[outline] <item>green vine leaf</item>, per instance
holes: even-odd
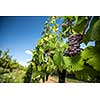
[[[61,52],[60,51],[56,51],[56,52],[53,57],[54,61],[54,62],[57,66],[61,66],[63,62],[63,56]]]
[[[86,63],[87,63],[92,66],[95,70],[100,71],[100,48],[98,47],[94,47],[90,46],[86,48],[82,53],[82,59],[86,61]]]
[[[84,63],[81,58],[81,55],[75,55],[77,56],[69,57],[64,57],[64,60],[66,68],[71,67],[71,70],[74,71],[78,71],[83,69],[84,67],[83,68]]]
[[[73,27],[73,30],[78,33],[82,33],[84,30],[85,25],[87,21],[86,17],[78,17],[76,23]]]
[[[94,24],[91,35],[91,40],[95,41],[93,40],[97,41],[100,41],[100,20],[99,20]]]
[[[96,77],[99,76],[100,76],[99,72],[98,72],[91,67],[89,66],[84,66],[84,69],[82,71],[78,71],[74,72],[77,79],[84,81],[90,81],[95,82]]]

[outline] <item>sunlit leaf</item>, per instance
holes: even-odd
[[[100,41],[100,20],[99,20],[94,24],[91,35],[91,40]]]
[[[83,68],[83,64],[85,63],[81,60],[81,56],[79,55],[77,55],[73,57],[64,57],[64,60],[66,68],[69,67],[71,67],[71,70],[74,71],[82,70]]]
[[[83,59],[96,70],[99,71],[100,71],[100,61],[99,63],[100,57],[100,48],[99,47],[95,47],[89,46],[91,47],[87,47],[82,53],[82,59]]]

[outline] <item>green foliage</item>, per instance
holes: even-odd
[[[0,75],[0,83],[22,83],[23,82],[23,78],[25,73],[24,71],[17,71],[19,72],[14,71],[16,72],[12,72],[1,74]]]
[[[99,76],[100,78],[100,73],[99,75],[100,72],[97,71],[92,68],[91,66],[87,65],[88,66],[84,65],[84,69],[81,71],[74,72],[77,79],[82,81],[93,82],[98,82],[97,79]],[[100,80],[99,79],[99,81],[100,81]]]
[[[25,73],[25,68],[17,62],[15,61],[17,60],[14,60],[10,57],[12,56],[9,56],[8,52],[9,54],[9,50],[3,52],[1,49],[0,63],[0,83],[16,83],[23,82],[23,77]]]
[[[98,78],[100,75],[99,73],[100,69],[100,65],[99,61],[100,57],[100,38],[99,34],[100,28],[100,21],[99,17],[81,16],[64,16],[60,17],[56,16],[52,16],[45,22],[44,29],[41,39],[39,40],[37,45],[35,49],[33,51],[33,57],[31,62],[32,64],[33,75],[31,76],[32,82],[39,82],[41,78],[42,79],[45,80],[46,75],[50,74],[49,75],[54,73],[54,72],[59,70],[59,74],[60,73],[65,76],[63,72],[65,70],[70,73],[70,72],[74,72],[75,75],[77,79],[90,82],[96,82],[100,79]],[[78,33],[83,34],[83,38],[81,42],[86,44],[91,41],[95,41],[96,45],[95,47],[89,46],[91,47],[87,47],[79,53],[77,55],[69,57],[70,56],[64,56],[63,52],[68,49],[68,39],[67,39],[70,34],[75,34]],[[61,20],[59,19],[63,19],[62,21],[62,28],[60,31],[59,26],[61,26],[61,25],[57,23],[57,20]],[[64,38],[65,40],[66,38],[67,42],[63,41]]]
[[[53,57],[54,63],[58,68],[61,72],[62,72],[62,71],[64,68],[64,64],[63,53],[60,51],[56,51],[56,52]],[[58,50],[59,50],[59,49],[58,48]]]
[[[95,39],[99,37],[94,38],[97,34],[99,33],[95,33],[95,29],[94,25],[96,25],[96,23],[99,24],[96,22],[100,20],[98,16],[94,16],[96,17],[93,17],[90,23],[89,25],[88,23],[89,28],[86,33],[86,35],[85,33],[83,37],[83,41],[86,45],[89,41],[96,41],[98,39]],[[99,26],[99,25],[98,24],[98,26]],[[93,36],[94,36],[94,37],[93,37]]]
[[[82,33],[83,32],[88,20],[87,21],[88,17],[86,16],[77,16],[76,19],[76,23],[73,27],[74,31],[78,33]]]
[[[69,72],[70,71],[78,71],[83,69],[84,68],[83,65],[84,63],[81,58],[81,55],[80,54],[72,57],[64,57],[64,59],[65,65]]]
[[[32,64],[30,64],[27,69],[27,70],[23,79],[24,79],[24,83],[30,83],[31,82],[31,78],[33,71],[33,69]]]
[[[6,82],[4,83],[10,82],[8,83],[24,82],[26,83],[31,82],[36,83],[41,81],[42,78],[43,81],[47,81],[47,77],[48,75],[52,75],[53,73],[58,72],[59,76],[59,82],[64,82],[65,80],[65,76],[67,71],[69,73],[73,72],[74,73],[76,78],[83,81],[92,82],[100,82],[100,62],[99,64],[100,56],[100,34],[99,36],[100,28],[100,17],[98,16],[93,17],[87,16],[52,16],[48,18],[44,25],[44,30],[43,30],[41,39],[38,42],[34,50],[32,50],[32,59],[29,65],[26,69],[15,60],[14,61],[10,55],[9,57],[9,50],[2,52],[4,51],[0,50],[0,82]],[[69,35],[74,34],[76,34],[79,33],[83,35],[83,38],[81,42],[86,44],[91,41],[95,41],[95,46],[89,46],[82,50],[81,51],[81,52],[74,56],[64,56],[64,50],[68,50],[68,39]],[[62,21],[62,25],[61,26],[58,22],[58,20]],[[65,41],[64,41],[66,38],[66,44]],[[64,20],[59,20],[62,19]],[[62,26],[61,28],[59,27]]]
[[[100,20],[96,21],[96,22],[93,27],[91,35],[91,38],[90,38],[93,42],[95,40],[96,41],[100,41]]]
[[[93,66],[94,69],[98,71],[100,71],[100,61],[99,63],[100,57],[100,48],[96,47],[95,47],[89,46],[91,47],[87,47],[82,53],[82,59],[86,61],[86,63],[87,63],[92,66]]]

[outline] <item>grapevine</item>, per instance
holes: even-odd
[[[38,41],[36,46],[35,47],[32,51],[32,57],[31,61],[28,62],[28,66],[25,68],[21,65],[8,54],[9,50],[8,51],[4,51],[0,50],[0,82],[16,82],[33,83],[37,83],[44,82],[42,83],[48,82],[49,78],[49,76],[51,77],[56,76],[58,80],[56,81],[59,83],[65,83],[67,78],[70,76],[73,76],[70,78],[76,79],[80,81],[87,82],[100,82],[100,17],[98,16],[50,16],[46,21],[43,28],[43,32],[41,32],[41,37]],[[95,45],[89,45],[90,41],[95,43]],[[84,43],[85,47],[83,48],[82,46]]]

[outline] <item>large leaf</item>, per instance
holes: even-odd
[[[100,71],[100,55],[98,56],[99,55],[95,55],[95,56],[88,60],[87,62],[90,66],[91,64],[95,70]]]
[[[63,54],[60,50],[59,52],[59,49],[58,49],[53,57],[54,62],[57,67],[58,65],[59,70],[62,71],[64,67],[64,63]]]
[[[69,57],[64,57],[64,60],[66,68],[68,68],[68,71],[70,67],[70,70],[74,71],[78,71],[83,69],[83,65],[84,63],[81,58],[81,55],[75,55],[77,56]]]
[[[63,57],[59,51],[57,52],[56,52],[53,58],[54,59],[54,63],[59,66],[61,65],[62,61],[63,58],[61,57]]]
[[[100,41],[100,20],[98,20],[94,25],[92,30],[91,39],[91,40]]]
[[[82,54],[82,59],[85,60],[87,60],[91,58],[92,56],[93,58],[94,53],[94,49],[93,48],[95,47],[89,46],[88,47],[83,50],[85,51],[82,51],[81,56]]]
[[[100,71],[100,48],[99,47],[95,47],[89,46],[91,47],[87,47],[82,53],[82,59],[86,61],[86,63],[87,63],[92,66],[95,70]]]
[[[97,76],[100,76],[99,72],[98,72],[91,67],[89,66],[84,65],[84,69],[81,71],[76,71],[75,74],[76,78],[83,81],[90,81],[95,82],[95,78],[96,80]]]
[[[71,58],[67,56],[66,58],[64,55],[63,59],[64,59],[65,66],[68,67],[72,65]]]
[[[72,71],[78,71],[83,69],[85,67],[83,65],[84,63],[81,58],[81,55],[77,54],[79,55],[77,55],[73,57],[72,56],[71,62],[72,60]]]

